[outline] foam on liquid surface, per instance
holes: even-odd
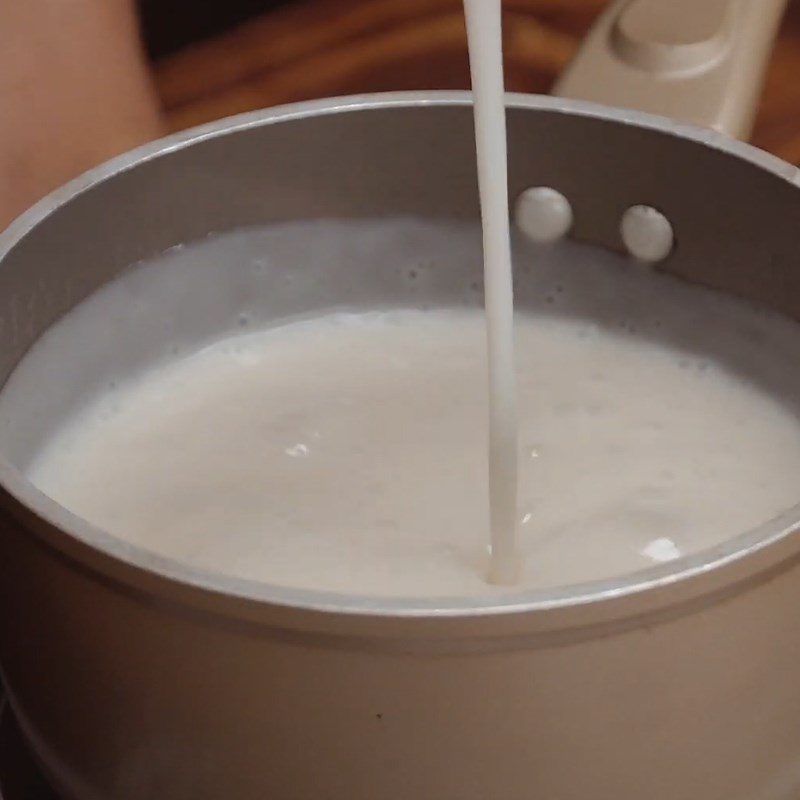
[[[485,583],[487,525],[485,351],[484,320],[478,307],[444,309],[399,308],[357,313],[331,311],[264,330],[229,335],[187,357],[170,356],[80,403],[28,458],[27,472],[38,486],[68,508],[131,543],[211,571],[291,586],[380,595],[455,595],[504,591]],[[522,309],[516,322],[520,433],[520,544],[523,560],[521,586],[543,588],[618,575],[705,549],[764,522],[796,503],[800,437],[796,325],[729,300],[577,250],[562,265],[549,264],[545,255],[537,275],[528,274],[525,248],[517,252]],[[187,249],[156,264],[124,277],[80,307],[41,340],[0,397],[0,434],[11,424],[15,398],[28,397],[44,369],[91,328],[109,333],[108,319],[125,301],[132,281],[152,292],[148,314],[166,313],[160,301],[201,257]],[[436,253],[472,251],[474,228],[404,222],[385,230],[393,238],[401,228],[436,261]],[[356,242],[358,223],[330,224],[331,232]]]

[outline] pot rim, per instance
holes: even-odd
[[[440,635],[442,625],[455,634],[457,619],[468,624],[460,631],[495,635],[591,626],[683,607],[705,597],[723,599],[800,560],[800,503],[778,517],[706,551],[618,577],[548,589],[509,592],[483,597],[385,597],[350,595],[279,586],[200,570],[132,545],[86,522],[43,494],[0,454],[0,502],[50,551],[97,580],[140,597],[258,622],[307,629],[351,632],[358,618],[373,634],[384,630],[369,623],[389,616],[415,625],[415,633]],[[112,159],[56,189],[0,232],[0,269],[7,254],[49,216],[82,193],[143,163],[206,140],[271,124],[326,115],[391,108],[472,105],[469,91],[417,91],[358,95],[303,102],[236,115],[157,140]],[[507,107],[589,118],[646,128],[719,151],[742,160],[800,188],[800,170],[770,154],[711,130],[636,111],[612,108],[589,102],[535,95],[507,93]],[[494,618],[491,629],[476,623]],[[336,616],[345,628],[329,624]]]

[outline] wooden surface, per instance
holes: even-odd
[[[311,98],[359,92],[423,88],[466,88],[469,84],[465,35],[461,0],[303,0],[262,16],[228,33],[186,49],[157,64],[157,84],[173,131],[239,112]],[[575,51],[582,36],[606,0],[504,0],[507,87],[514,91],[545,92]],[[800,163],[800,0],[792,0],[772,58],[753,139],[754,143],[794,163]]]

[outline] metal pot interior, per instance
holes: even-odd
[[[32,386],[34,390],[4,405],[0,428],[0,451],[9,464],[6,481],[25,482],[17,473],[65,415],[106,382],[241,327],[243,316],[255,327],[330,309],[399,306],[477,305],[480,301],[481,259],[471,111],[466,95],[429,94],[326,102],[251,115],[153,146],[113,162],[46,199],[0,239],[0,380],[5,380],[30,345],[71,307],[127,270],[137,268],[143,280],[162,280],[161,291],[119,307],[106,336],[85,338],[81,347],[65,347]],[[800,199],[792,168],[742,145],[637,115],[542,98],[515,97],[508,118],[511,194],[537,184],[558,188],[572,203],[576,221],[570,240],[542,247],[515,235],[516,292],[518,308],[579,316],[607,326],[634,325],[645,335],[716,356],[715,341],[687,342],[679,323],[654,326],[647,307],[644,268],[622,255],[618,221],[627,207],[644,202],[663,211],[674,227],[678,246],[660,268],[686,281],[717,289],[800,320],[800,244],[795,231]],[[600,262],[619,272],[619,290],[630,295],[630,312],[624,320],[609,317],[591,286],[591,265]],[[693,561],[694,568],[788,529],[787,519],[732,541],[726,551]],[[757,375],[768,391],[796,394],[793,376],[767,369]],[[193,283],[163,282],[165,274],[191,260]],[[569,288],[557,309],[548,304],[565,281]],[[746,354],[729,361],[728,368],[750,370]],[[272,267],[262,276],[264,253]]]

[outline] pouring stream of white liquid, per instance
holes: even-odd
[[[501,11],[501,0],[464,0],[472,81],[478,173],[483,233],[485,301],[487,328],[489,412],[489,495],[492,556],[489,575],[490,583],[511,584],[517,581],[518,565],[516,538],[518,465],[517,461],[518,441],[513,341],[513,288],[510,244]]]

